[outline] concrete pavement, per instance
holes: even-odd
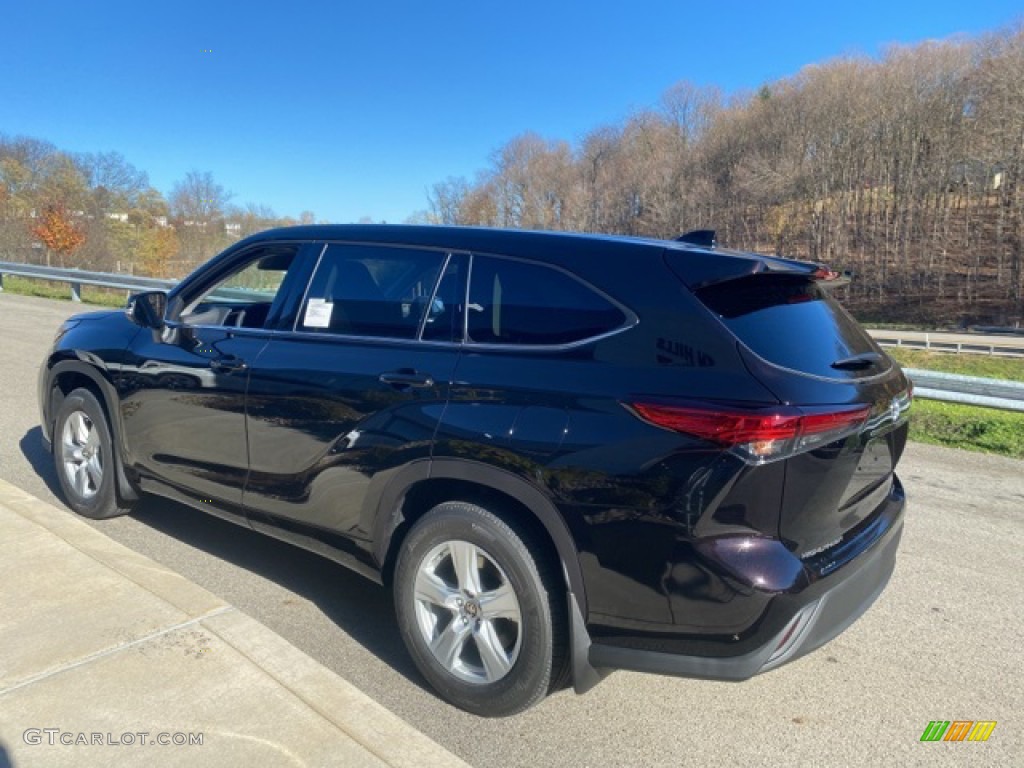
[[[115,542],[73,516],[0,479],[0,702],[0,766],[246,766],[460,766],[466,764],[255,620],[171,570]]]

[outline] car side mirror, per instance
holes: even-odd
[[[164,318],[167,306],[167,294],[162,291],[148,291],[131,296],[129,300],[126,311],[128,318],[133,322],[143,327],[158,330],[162,329],[165,324]]]

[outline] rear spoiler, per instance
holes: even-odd
[[[849,284],[853,275],[848,272],[842,273],[831,269],[824,264],[747,252],[718,249],[714,230],[693,230],[672,241],[680,245],[666,248],[665,259],[674,273],[692,290],[723,282],[761,273],[789,274],[805,276],[817,281],[823,288],[834,288]],[[687,245],[699,247],[693,249],[682,247]]]
[[[682,242],[709,248],[715,248],[717,243],[715,230],[704,229],[690,231],[676,238],[676,242]]]
[[[848,285],[852,279],[852,272],[847,271],[841,272],[832,269],[826,265],[819,263],[779,257],[762,256],[761,258],[768,264],[767,272],[796,272],[807,275],[827,288],[833,288]]]
[[[822,284],[822,287],[831,288],[842,287],[850,284],[853,278],[853,272],[848,270],[841,272],[832,270],[825,266],[821,266],[814,274],[814,278]]]

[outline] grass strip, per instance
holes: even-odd
[[[990,453],[1016,458],[1024,458],[1024,413],[930,400],[915,399],[911,410],[910,439],[915,441],[974,451]]]
[[[931,352],[897,347],[888,347],[884,350],[904,367],[966,375],[1017,381],[1024,381],[1024,359],[965,353],[960,354]]]
[[[3,291],[14,294],[25,295],[64,300],[70,300],[70,288],[69,283],[45,280],[39,280],[6,274],[3,278]],[[120,289],[105,288],[97,286],[82,286],[81,298],[83,303],[118,308],[125,307],[127,291]]]

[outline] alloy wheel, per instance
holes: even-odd
[[[464,540],[445,541],[432,548],[422,560],[415,576],[414,596],[417,625],[424,641],[436,660],[454,676],[469,683],[484,684],[496,682],[507,675],[515,663],[520,651],[522,616],[519,600],[506,574],[490,554],[478,546]]]
[[[72,412],[64,422],[61,439],[61,456],[64,473],[69,485],[82,500],[88,500],[95,496],[101,486],[103,475],[103,460],[98,429],[85,411],[77,410]]]

